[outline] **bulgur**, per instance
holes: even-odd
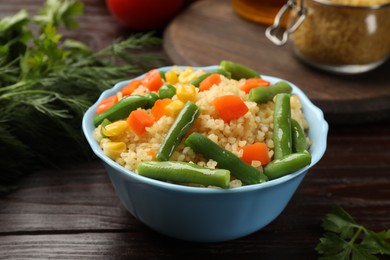
[[[376,63],[385,60],[390,53],[390,6],[384,6],[372,9],[368,6],[377,6],[389,4],[390,0],[334,0],[322,1],[310,0],[304,2],[307,12],[305,19],[296,31],[291,36],[294,49],[298,56],[311,63],[327,65],[331,66],[354,65],[363,65]]]
[[[246,145],[258,142],[263,142],[268,146],[270,159],[273,155],[273,116],[274,102],[272,101],[262,104],[248,101],[248,94],[241,90],[239,86],[243,85],[245,80],[236,80],[227,78],[221,75],[221,83],[212,87],[206,91],[199,91],[197,88],[197,93],[194,102],[200,109],[201,113],[189,132],[197,132],[206,136],[220,146],[240,157],[242,155],[240,149]],[[113,158],[117,163],[134,172],[140,162],[155,160],[154,156],[169,129],[176,118],[164,115],[160,119],[156,120],[152,126],[146,128],[146,132],[142,135],[138,136],[129,128],[122,134],[118,136],[108,138],[101,135],[101,126],[97,127],[94,132],[95,139],[99,142],[102,147],[108,142],[121,142],[125,143],[127,147],[126,151],[120,153],[119,157]],[[230,94],[239,96],[245,103],[249,110],[245,115],[237,119],[233,119],[228,123],[224,122],[219,116],[212,103],[215,97],[217,97]],[[190,147],[186,147],[183,141],[173,153],[170,160],[182,162],[192,162],[202,166],[213,168],[217,168],[217,162],[210,160],[205,160],[201,155],[194,152]],[[178,75],[178,82],[174,84],[191,84],[188,82],[206,72],[202,70],[196,70],[190,67],[184,69],[174,66],[171,70]],[[305,119],[299,97],[292,94],[291,99],[291,105],[292,117],[299,122],[303,129],[307,129],[308,125]],[[231,186],[234,187],[241,185],[239,180],[232,179]],[[138,90],[133,93],[137,94],[146,92],[145,88],[141,85]],[[256,167],[262,166],[260,161],[253,161],[251,166]],[[178,96],[174,95],[171,100],[176,100]],[[146,110],[150,113],[150,108]]]

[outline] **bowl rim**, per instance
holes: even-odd
[[[167,189],[181,192],[200,193],[205,193],[209,194],[214,193],[232,193],[257,190],[269,188],[288,181],[297,177],[302,174],[306,173],[308,169],[317,164],[324,154],[327,146],[327,137],[329,126],[321,109],[314,105],[310,99],[294,84],[284,79],[268,75],[260,74],[262,78],[272,81],[282,80],[288,82],[293,87],[293,94],[295,94],[301,99],[303,113],[306,117],[305,109],[311,110],[321,123],[320,130],[323,138],[320,140],[315,153],[311,152],[312,160],[309,165],[295,172],[273,180],[257,184],[241,186],[227,189],[215,188],[195,187],[175,184],[145,177],[127,169],[106,156],[103,152],[99,145],[93,137],[93,131],[95,127],[93,123],[93,119],[97,106],[101,101],[117,92],[131,81],[142,78],[146,73],[132,79],[121,81],[117,83],[111,88],[103,91],[98,99],[93,105],[88,108],[83,117],[82,124],[82,128],[86,139],[95,155],[100,158],[103,162],[117,171],[125,178],[131,181],[137,181],[163,189]],[[203,67],[199,66],[190,66],[195,70],[200,69],[207,71],[211,71],[217,69],[219,65],[212,65]],[[156,68],[160,71],[165,72],[174,67],[184,69],[189,66],[178,65]]]

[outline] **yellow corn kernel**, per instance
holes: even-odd
[[[184,84],[188,83],[192,80],[196,78],[196,75],[193,68],[191,67],[186,67],[184,71],[181,73],[180,74],[178,78],[179,82]]]
[[[128,125],[127,121],[123,120],[119,120],[119,121],[114,122],[102,127],[102,132],[104,136],[110,137],[114,136],[118,136],[122,134],[128,129]]]
[[[184,71],[183,71],[179,74],[178,81],[183,84],[186,84],[194,80],[206,72],[202,71],[203,70],[195,70],[191,67],[186,67]]]
[[[125,151],[126,151],[126,144],[123,142],[106,142],[102,144],[102,148],[104,153],[105,154],[110,158],[114,160],[115,160],[120,157],[121,153]]]
[[[174,117],[179,113],[184,106],[184,102],[183,102],[180,100],[176,100],[174,101],[173,101],[164,108],[165,115],[169,116]]]
[[[178,81],[178,77],[176,73],[173,71],[171,70],[165,73],[165,78],[168,83],[173,85],[177,83]]]
[[[190,84],[189,85],[181,84],[177,86],[176,91],[176,95],[178,99],[185,103],[185,102],[190,101],[195,101],[196,95],[197,94],[196,87]]]

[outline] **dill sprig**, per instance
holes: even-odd
[[[84,112],[98,97],[103,90],[111,87],[119,81],[144,72],[151,68],[160,66],[165,62],[162,56],[146,49],[160,44],[162,40],[151,33],[135,34],[124,40],[117,40],[107,47],[95,52],[83,43],[72,39],[63,39],[58,30],[62,24],[67,29],[76,29],[78,24],[75,18],[83,13],[83,4],[76,0],[47,0],[43,7],[32,17],[25,9],[12,16],[3,18],[0,22],[0,176],[0,192],[12,187],[24,174],[45,166],[56,166],[64,162],[80,161],[92,158],[81,131],[81,122]],[[38,32],[33,33],[32,26],[38,27]]]

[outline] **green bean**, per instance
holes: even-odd
[[[239,80],[243,78],[260,78],[260,77],[259,73],[252,69],[244,65],[225,60],[220,62],[220,68],[221,68],[231,73],[231,78],[234,79]]]
[[[173,124],[169,130],[158,150],[156,154],[157,160],[162,161],[168,161],[176,148],[180,143],[191,127],[200,114],[200,110],[195,104],[190,101],[188,101],[184,106],[176,118]]]
[[[95,116],[93,120],[94,125],[97,126],[102,123],[103,120],[107,118],[108,120],[113,121],[114,121],[125,118],[130,114],[130,112],[140,107],[146,106],[147,100],[144,96],[130,95],[132,96],[127,96],[123,98],[120,100],[107,110],[102,113]]]
[[[165,72],[161,71],[159,71],[159,72],[161,79],[166,80],[165,76]]]
[[[295,119],[291,119],[292,135],[292,152],[307,152],[308,146],[308,145],[304,131],[300,125]]]
[[[206,159],[211,159],[217,162],[217,167],[222,169],[226,169],[230,171],[233,176],[240,180],[245,184],[255,184],[264,182],[268,180],[268,179],[261,170],[255,168],[244,162],[238,157],[234,154],[215,143],[207,137],[202,135],[198,133],[193,133],[185,140],[185,144],[190,147],[196,152],[201,153]]]
[[[284,93],[280,93],[275,96],[274,119],[273,139],[274,141],[274,160],[272,161],[264,167],[264,174],[270,179],[275,179],[298,170],[310,164],[311,162],[311,155],[307,152],[303,142],[307,142],[303,132],[298,134],[294,133],[298,138],[295,149],[293,154],[293,136],[292,132],[297,131],[296,124],[300,127],[298,123],[294,120],[291,117],[290,94]]]
[[[230,73],[225,70],[221,68],[214,71],[205,73],[191,81],[190,84],[194,85],[195,87],[199,87],[199,84],[205,79],[212,74],[219,74],[225,76],[227,78],[231,78],[231,73]]]
[[[311,162],[311,156],[309,153],[306,152],[302,153],[293,153],[284,157],[285,158],[274,160],[267,164],[264,168],[264,172],[265,174],[270,180],[275,179],[294,172],[310,164]]]
[[[138,174],[147,177],[154,179],[165,181],[169,181],[181,183],[191,183],[221,187],[222,188],[229,188],[230,184],[230,173],[228,170],[220,169],[213,169],[202,167],[192,163],[167,161],[165,162],[147,161],[149,162],[142,162],[137,166],[137,170]]]
[[[292,146],[291,123],[291,115],[290,98],[290,94],[281,93],[276,95],[274,109],[274,116],[273,114],[274,120],[273,134],[274,148],[274,159],[280,159],[292,153]]]
[[[248,100],[251,101],[259,103],[264,103],[273,100],[273,98],[277,95],[275,94],[284,93],[290,93],[292,92],[292,88],[287,82],[281,81],[279,82],[278,82],[273,85],[266,87],[259,87],[251,89],[249,93],[249,97]]]
[[[176,93],[176,89],[173,85],[169,84],[164,84],[163,87],[162,85],[158,91],[158,95],[160,99],[167,98],[172,98]]]
[[[199,87],[200,83],[205,79],[213,73],[209,72],[204,74],[203,74],[200,76],[191,81],[190,84],[191,84],[196,87]]]
[[[224,76],[229,79],[231,78],[231,73],[221,68],[219,68],[215,70],[211,73],[223,75]]]
[[[157,94],[150,92],[143,95],[143,98],[144,96],[147,100],[147,102],[144,107],[145,108],[147,109],[153,107],[154,104],[159,98]]]

